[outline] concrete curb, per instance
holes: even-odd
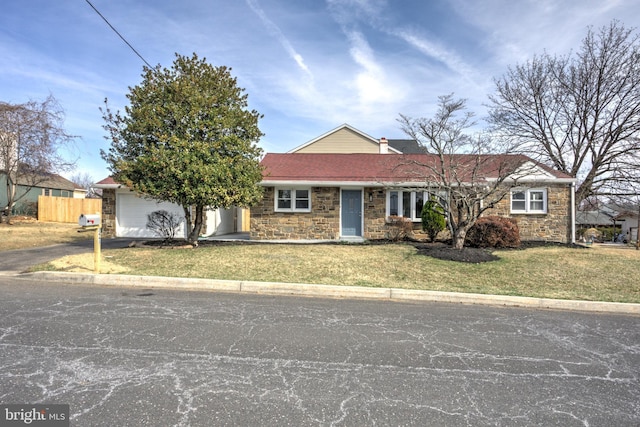
[[[107,286],[137,287],[149,289],[160,288],[258,294],[297,296],[311,297],[368,299],[400,301],[437,302],[546,309],[640,315],[640,304],[571,300],[464,293],[399,289],[395,288],[373,288],[353,286],[340,286],[270,282],[263,282],[145,276],[52,272],[41,271],[16,275],[17,278],[28,278],[41,281]]]

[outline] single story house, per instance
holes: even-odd
[[[399,149],[390,147],[387,138],[375,139],[347,125],[343,125],[287,153],[269,153],[262,159],[264,196],[260,203],[251,208],[250,239],[255,240],[297,239],[302,240],[344,240],[385,239],[390,235],[390,216],[399,216],[412,220],[415,231],[421,228],[420,211],[431,190],[418,166],[434,161],[433,155],[421,153],[402,154]],[[515,159],[520,165],[526,163],[532,166],[525,176],[518,178],[516,187],[499,203],[487,213],[515,218],[518,223],[522,240],[573,242],[575,234],[575,218],[574,203],[575,179],[563,173],[539,164],[523,155]],[[488,156],[488,165],[509,158],[505,155]],[[488,167],[485,179],[495,179],[495,169]]]
[[[160,210],[165,210],[184,218],[184,212],[182,207],[176,204],[147,198],[108,177],[94,184],[95,188],[102,189],[102,237],[109,237],[150,238],[159,237],[146,227],[148,214]],[[233,233],[237,231],[248,231],[249,223],[249,210],[238,208],[229,209],[214,209],[206,210],[201,236],[205,237]],[[178,238],[186,238],[186,228],[183,220],[176,234]]]
[[[615,218],[621,225],[621,233],[628,242],[635,242],[637,239],[640,214],[638,211],[624,210],[618,214]]]
[[[16,187],[15,204],[13,209],[15,213],[37,213],[37,208],[38,196],[47,196],[77,198],[85,198],[87,191],[69,180],[57,174],[49,174],[33,178],[29,177],[19,177]],[[7,183],[7,178],[6,173],[0,171],[0,209],[6,208],[8,202],[6,193]]]

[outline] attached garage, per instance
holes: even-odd
[[[147,215],[155,211],[162,210],[177,214],[180,218],[184,219],[184,212],[181,206],[171,203],[147,199],[119,184],[110,177],[95,184],[95,187],[103,190],[102,217],[102,233],[104,237],[153,238],[159,237],[146,227]],[[233,208],[227,209],[210,209],[205,211],[204,223],[201,232],[201,237],[207,237],[215,235],[220,235],[249,230],[249,209]],[[176,234],[177,238],[186,238],[185,224],[183,220]]]
[[[116,192],[116,237],[143,238],[155,238],[159,237],[146,227],[147,219],[147,215],[155,211],[164,210],[173,213],[183,219],[177,231],[176,237],[181,238],[185,238],[184,212],[181,206],[171,203],[146,199],[133,192],[126,190],[124,191],[120,190]]]

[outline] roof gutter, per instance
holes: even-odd
[[[120,184],[116,184],[95,184],[91,187],[93,188],[104,189],[115,189],[128,188]]]

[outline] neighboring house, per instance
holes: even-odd
[[[159,237],[146,227],[147,215],[155,211],[164,210],[177,214],[180,218],[184,218],[183,208],[177,204],[149,199],[144,197],[139,194],[116,182],[109,177],[93,185],[94,187],[102,190],[102,236],[108,237],[152,238]],[[204,237],[232,233],[239,231],[248,231],[248,210],[237,208],[229,209],[213,209],[205,211],[203,229],[200,234]],[[186,238],[186,230],[183,220],[175,237]]]
[[[626,210],[621,212],[615,217],[616,221],[621,224],[621,233],[628,242],[635,241],[637,240],[638,233],[639,217],[639,212],[637,211]]]
[[[386,239],[389,235],[391,225],[387,218],[400,215],[413,221],[415,230],[420,229],[420,211],[431,190],[425,183],[416,164],[424,164],[434,160],[433,156],[425,154],[401,154],[399,148],[389,147],[390,141],[408,141],[404,140],[376,140],[346,124],[284,154],[269,153],[262,159],[264,196],[262,202],[251,208],[250,238],[254,240],[298,239],[311,240],[339,240]],[[517,219],[522,240],[535,240],[565,242],[573,242],[574,230],[573,200],[575,180],[567,175],[536,163],[524,156],[518,156],[520,163],[526,162],[534,166],[525,177],[518,179],[518,186],[488,213]],[[497,161],[509,157],[497,155],[488,157]],[[495,178],[488,169],[486,179]]]
[[[595,210],[579,210],[576,214],[576,225],[579,231],[594,228],[608,228],[614,226],[614,219],[616,227],[620,225],[616,219],[617,212],[613,212],[601,209],[597,209]]]
[[[610,240],[617,236],[619,232],[628,240],[635,240],[637,235],[630,232],[637,228],[637,211],[632,205],[607,202],[609,203],[595,203],[586,204],[584,209],[578,211],[576,217],[576,224],[579,237],[587,230],[592,229],[597,229],[603,233],[602,239]],[[614,233],[613,237],[610,233]],[[628,238],[631,234],[631,239]]]
[[[38,196],[48,196],[78,198],[85,198],[87,191],[74,183],[59,175],[55,174],[49,174],[41,178],[30,180],[19,178],[16,188],[14,211],[16,213],[37,213],[37,206]],[[7,204],[7,178],[5,173],[0,173],[0,209],[4,208]],[[36,182],[37,184],[32,186],[29,182]]]

